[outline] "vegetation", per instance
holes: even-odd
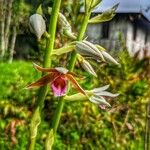
[[[90,19],[92,10],[99,4],[101,0],[94,0],[76,1],[76,6],[72,0],[68,0],[61,3],[61,0],[41,2],[37,0],[35,8],[31,9],[23,0],[15,1],[11,0],[9,4],[3,1],[0,1],[2,17],[0,21],[2,33],[0,35],[1,40],[0,47],[2,60],[0,63],[0,92],[0,149],[28,150],[43,150],[44,146],[46,150],[57,149],[55,150],[76,149],[86,149],[97,150],[101,149],[116,150],[124,150],[128,149],[135,150],[141,150],[145,147],[149,148],[149,136],[148,123],[145,131],[146,121],[146,116],[149,110],[146,107],[149,100],[150,88],[149,71],[149,57],[147,56],[146,49],[144,51],[145,57],[141,60],[138,59],[138,52],[132,59],[129,55],[120,32],[119,37],[119,50],[114,51],[120,51],[117,56],[117,62],[101,45],[95,45],[85,39],[85,33],[88,23],[99,23],[111,20],[114,16],[118,4],[101,14]],[[17,34],[21,31],[20,25],[24,23],[24,19],[30,12],[35,13],[29,18],[31,31],[34,35],[39,52],[37,56],[36,61],[43,64],[43,68],[33,63],[35,69],[33,68],[32,63],[26,60],[13,60],[14,46]],[[78,15],[81,6],[85,7],[85,13]],[[110,91],[119,93],[119,97],[118,95],[105,91],[110,84]],[[74,85],[75,90],[72,89],[67,80]],[[41,87],[33,90],[33,89],[28,90],[25,88],[32,88],[35,87]],[[53,4],[53,9],[48,7]],[[8,59],[10,63],[3,61]],[[66,68],[55,68],[62,66]],[[5,18],[7,13],[9,18]],[[101,88],[93,89],[101,86],[103,90]],[[8,38],[12,39],[10,43]],[[101,92],[93,92],[97,90]]]
[[[117,67],[112,65],[104,65],[102,64],[98,72],[99,78],[102,80],[97,80],[86,73],[86,80],[82,82],[83,87],[87,87],[92,88],[93,84],[97,85],[102,84],[111,84],[112,90],[119,91],[120,95],[117,99],[111,101],[112,108],[107,110],[108,111],[101,110],[96,106],[88,102],[81,103],[77,102],[70,102],[66,103],[63,113],[59,130],[58,129],[57,139],[55,143],[55,149],[66,149],[70,147],[72,149],[107,149],[110,142],[109,149],[119,149],[129,149],[133,150],[138,149],[143,149],[144,145],[146,110],[146,104],[148,100],[149,88],[149,83],[146,78],[142,79],[141,76],[141,71],[143,74],[145,69],[137,66],[142,63],[143,65],[143,60],[136,63],[134,59],[130,58],[127,53],[121,53],[121,67]],[[29,134],[29,121],[35,101],[35,94],[36,90],[27,91],[22,88],[32,80],[36,80],[39,76],[32,66],[30,62],[26,62],[21,61],[11,63],[13,64],[1,63],[0,68],[3,72],[1,74],[1,80],[0,84],[1,90],[1,114],[0,129],[1,137],[0,148],[9,149],[13,147],[16,149],[26,149],[28,143],[27,141]],[[42,144],[44,141],[50,125],[48,120],[51,118],[57,102],[50,100],[50,92],[46,98],[44,109],[44,114],[46,114],[40,126],[40,133],[37,139],[36,149],[38,150],[42,149]],[[16,130],[15,138],[16,136],[16,143],[14,143],[11,137],[13,136],[13,130]],[[18,121],[14,129],[10,129],[10,126],[14,121]],[[101,82],[106,80],[106,83]]]

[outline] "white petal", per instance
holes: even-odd
[[[89,99],[90,101],[96,104],[101,105],[99,104],[104,104],[110,107],[111,106],[103,97],[99,96],[100,97],[95,96],[91,96]]]
[[[59,72],[65,74],[69,71],[65,68],[61,67],[56,67],[55,69]]]
[[[94,93],[98,93],[103,91],[109,88],[110,85],[106,85],[98,88],[93,89],[92,92]]]
[[[106,91],[102,91],[98,93],[94,93],[95,95],[100,96],[105,96],[112,97],[116,97],[120,94],[114,94]]]

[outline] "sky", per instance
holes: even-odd
[[[138,13],[142,12],[142,13],[150,22],[150,0],[102,0],[102,1],[99,7],[98,7],[93,11],[96,12],[101,12],[109,8],[110,8],[116,4],[119,3],[119,5],[117,10],[118,14],[119,12],[122,13]]]

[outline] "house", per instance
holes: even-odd
[[[118,33],[122,32],[125,38],[126,45],[130,54],[131,55],[132,55],[138,51],[143,49],[146,48],[150,50],[150,0],[131,0],[133,1],[127,0],[103,0],[100,6],[97,7],[93,12],[93,16],[102,12],[110,8],[119,2],[119,5],[116,11],[116,16],[110,21],[104,23],[94,24],[90,24],[88,25],[87,34],[89,40],[95,43],[101,44],[103,46],[109,50],[115,49],[117,47],[118,43]],[[141,52],[141,56],[142,58],[142,54]]]

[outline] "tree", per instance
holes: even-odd
[[[15,44],[17,34],[19,31],[19,27],[20,23],[24,22],[25,17],[26,17],[29,12],[29,6],[23,2],[25,1],[23,0],[12,0],[8,1],[4,0],[0,0],[0,13],[1,17],[0,22],[0,32],[1,30],[0,39],[0,57],[1,59],[8,58],[9,62],[12,62],[13,58],[13,56]]]

